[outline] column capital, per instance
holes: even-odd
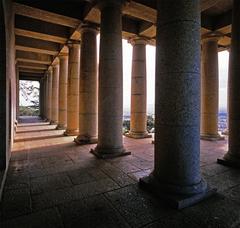
[[[58,57],[60,60],[63,59],[67,59],[68,57],[68,53],[60,53],[58,56]]]
[[[53,68],[57,67],[59,64],[59,59],[60,58],[56,57],[53,62],[52,65]]]
[[[96,0],[96,5],[100,10],[108,6],[120,6],[120,7],[124,6],[125,3],[129,2],[129,0],[117,0],[119,1],[113,0]]]
[[[147,45],[149,41],[149,39],[145,37],[141,36],[133,36],[135,37],[131,37],[128,41],[130,44],[135,45]]]
[[[53,67],[51,66],[49,66],[47,73],[49,75],[51,75],[53,70]]]
[[[218,32],[211,32],[207,33],[203,35],[202,34],[201,41],[202,43],[210,41],[214,41],[217,42],[222,38],[223,38],[224,35],[222,33]]]
[[[70,49],[71,48],[75,46],[79,46],[80,44],[80,40],[69,40],[67,41],[67,45]]]
[[[99,26],[93,23],[87,22],[83,24],[82,24],[80,28],[81,33],[85,32],[86,31],[90,31],[96,33],[100,32],[99,31]]]

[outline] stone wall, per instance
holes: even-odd
[[[11,149],[13,143],[14,135],[14,124],[16,117],[16,84],[15,61],[15,53],[14,20],[14,16],[12,6],[12,1],[6,0],[0,0],[0,169],[1,173],[0,180],[0,197],[1,195],[1,188],[4,177],[5,172],[7,169],[10,157]]]

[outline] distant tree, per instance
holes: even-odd
[[[147,131],[149,132],[154,128],[154,124],[155,120],[154,122],[154,116],[152,115],[148,115],[147,118]]]
[[[38,107],[39,105],[39,98],[40,88],[36,86],[36,83],[34,83],[31,81],[20,80],[20,84],[19,86],[20,92],[20,96],[30,105]]]

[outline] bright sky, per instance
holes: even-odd
[[[228,72],[228,68],[229,52],[227,51],[222,51],[224,52],[219,52],[218,56],[219,62],[219,109],[223,109],[226,110],[227,108],[227,90]]]
[[[132,48],[130,44],[125,40],[123,40],[123,71],[124,85],[123,83],[124,89],[124,108],[130,108],[131,81],[131,66],[132,52]],[[229,55],[228,51],[219,52],[219,94],[219,109],[223,109],[226,110],[227,104],[227,91],[228,69],[228,61]],[[146,51],[147,53],[147,102],[148,106],[154,104],[155,92],[154,93],[155,87],[155,47],[153,46],[147,45]]]
[[[124,110],[130,110],[131,90],[131,76],[132,54],[132,45],[125,40],[123,40],[123,86],[124,92],[123,94]],[[155,47],[153,46],[147,45],[146,51],[147,59],[147,103],[149,108],[148,112],[151,112],[154,104],[155,96]],[[227,105],[227,87],[228,65],[228,61],[229,55],[228,51],[224,51],[219,53],[219,109],[226,109]],[[97,41],[99,47],[99,34]],[[21,98],[21,102],[26,103],[22,100]]]

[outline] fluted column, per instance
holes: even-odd
[[[240,7],[239,0],[233,0],[233,5],[232,9],[233,9],[232,21],[231,46],[229,60],[229,66],[228,89],[228,131],[229,135],[228,142],[228,151],[222,159],[218,159],[218,163],[229,166],[240,168],[240,76],[240,69],[239,65],[240,59],[240,29],[239,31],[240,23]]]
[[[99,74],[99,88],[98,111],[98,142],[97,147],[93,150],[90,151],[100,158],[110,158],[130,154],[125,151],[123,144],[122,131],[123,105],[123,83],[122,60],[122,1],[108,0],[102,0],[99,5],[101,12],[100,41],[100,51]]]
[[[52,66],[50,66],[47,74],[48,80],[48,120],[51,121],[52,119]]]
[[[171,205],[179,209],[189,206],[196,203],[210,194],[206,182],[202,179],[200,171],[200,76],[200,0],[191,1],[187,0],[158,0],[158,6],[157,29],[156,54],[156,80],[155,115],[156,119],[155,126],[155,152],[154,169],[152,173],[147,177],[140,179],[140,186],[149,190],[165,200]]]
[[[52,115],[51,124],[57,124],[58,122],[58,107],[59,89],[59,60],[57,59],[55,63],[53,65],[53,72],[52,89]]]
[[[218,99],[219,87],[218,82],[219,84],[218,69],[218,40],[222,37],[217,34],[212,33],[202,37],[202,48],[201,71],[201,133],[201,139],[213,141],[214,140],[218,140],[225,139],[218,132],[218,103],[219,103]]]
[[[67,125],[67,92],[68,74],[68,54],[60,54],[59,57],[60,62],[59,77],[59,116],[57,129],[66,129]]]
[[[138,139],[150,137],[152,136],[147,133],[147,89],[146,66],[146,49],[147,39],[139,37],[136,37],[130,40],[133,47],[132,64],[132,70],[131,93],[131,113],[130,128],[130,132],[126,136]]]
[[[80,55],[80,42],[78,41],[69,41],[68,45],[69,49],[69,53],[68,72],[68,77],[67,98],[67,128],[64,134],[67,135],[78,135],[79,117],[79,87]]]
[[[97,28],[92,25],[87,24],[81,27],[81,49],[80,72],[79,99],[79,135],[74,141],[78,144],[96,143],[97,141],[97,87],[98,83],[97,70],[97,43],[96,36],[98,31]]]

